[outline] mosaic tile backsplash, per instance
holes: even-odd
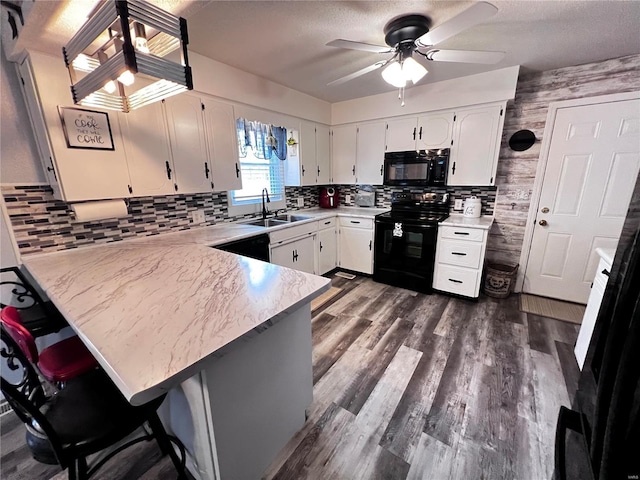
[[[44,185],[1,185],[1,190],[21,255],[75,248],[93,244],[107,243],[138,236],[146,236],[233,221],[253,217],[257,215],[232,216],[228,214],[226,192],[199,194],[133,198],[129,200],[129,215],[123,218],[86,222],[77,222],[68,204],[54,199],[51,187]],[[496,187],[465,188],[449,187],[441,189],[411,189],[406,191],[450,193],[453,208],[453,199],[476,195],[482,199],[482,215],[492,215],[495,205]],[[318,207],[318,186],[306,187],[286,187],[287,210]],[[376,207],[390,207],[391,192],[404,190],[393,187],[376,187]],[[339,185],[340,205],[346,205],[345,196],[351,193],[352,199],[359,187],[350,185]],[[206,222],[194,225],[188,214],[196,209],[204,209]],[[301,196],[304,200],[304,207],[297,207],[297,200]]]

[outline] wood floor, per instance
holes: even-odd
[[[482,297],[477,303],[440,295],[425,295],[377,283],[361,276],[351,280],[333,276],[332,283],[343,290],[313,313],[314,400],[305,427],[294,437],[266,473],[265,479],[512,479],[535,480],[552,478],[555,419],[560,405],[568,405],[577,385],[578,369],[572,350],[580,326],[519,312],[517,295],[503,300]],[[24,443],[24,429],[12,413],[0,420],[0,477],[5,480],[67,478],[57,467],[43,466],[31,459]],[[120,478],[171,479],[177,477],[168,458],[161,458],[155,443],[145,443],[115,457],[93,479],[104,480]]]

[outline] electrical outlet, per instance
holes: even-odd
[[[298,197],[297,200],[297,206],[300,207],[304,207],[304,197]]]
[[[462,210],[463,208],[463,200],[461,199],[455,199],[454,210]]]
[[[346,194],[345,197],[345,202],[346,204],[350,204],[351,202],[351,196],[350,194]]]
[[[205,217],[205,213],[203,209],[200,209],[190,212],[192,221],[192,223],[196,224],[205,223],[206,219]]]

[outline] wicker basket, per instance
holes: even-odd
[[[483,290],[486,295],[496,298],[507,298],[513,290],[519,265],[520,264],[512,265],[499,264],[491,263],[487,263],[485,271],[485,277],[483,286]]]

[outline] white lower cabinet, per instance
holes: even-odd
[[[346,217],[339,217],[339,266],[344,269],[355,271],[367,274],[373,274],[373,251],[374,229],[373,219]]]
[[[331,219],[323,220],[319,221],[319,228],[317,238],[317,243],[316,250],[318,254],[318,274],[322,275],[334,269],[337,265],[337,234],[335,217]]]
[[[315,273],[315,261],[314,256],[315,250],[314,246],[315,240],[315,236],[307,236],[300,239],[291,241],[271,248],[271,263],[301,271],[308,273]]]
[[[440,226],[438,230],[438,236],[436,248],[436,259],[434,271],[433,289],[473,298],[478,297],[486,248],[487,230],[466,227]]]

